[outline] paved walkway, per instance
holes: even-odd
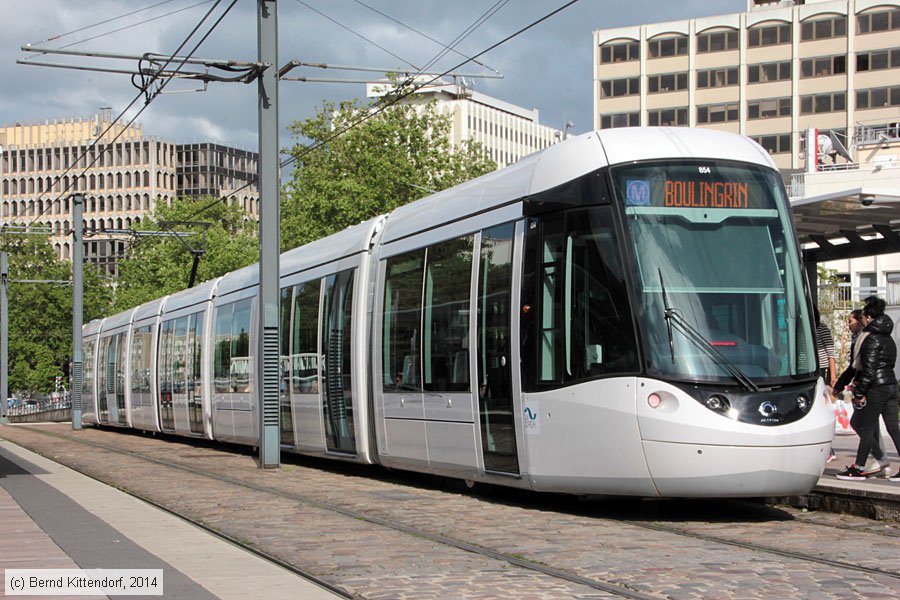
[[[287,570],[266,561],[151,505],[6,441],[0,441],[0,568],[12,569],[163,569],[164,597],[198,599],[244,599],[249,598],[323,600],[337,596]],[[53,596],[57,598],[102,598],[106,596]]]

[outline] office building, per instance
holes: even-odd
[[[760,142],[782,169],[803,169],[804,163],[802,148],[807,129],[832,130],[850,147],[857,138],[900,122],[900,3],[882,0],[749,0],[747,12],[594,31],[594,128],[665,125],[709,127],[742,133]]]
[[[112,122],[110,110],[103,110],[95,116],[29,123],[17,123],[0,127],[0,216],[5,224],[49,227],[51,243],[61,259],[71,258],[71,193],[84,194],[85,257],[113,277],[117,274],[116,259],[124,253],[128,237],[123,231],[135,226],[161,202],[168,204],[180,196],[227,195],[252,215],[258,212],[258,193],[256,184],[244,187],[245,183],[254,181],[256,170],[256,154],[215,144],[177,144],[145,135],[140,125],[126,125]]]
[[[455,147],[467,140],[480,143],[500,168],[513,164],[523,157],[554,144],[563,138],[564,132],[539,123],[539,111],[535,109],[526,109],[481,93],[459,83],[440,82],[423,87],[404,101],[423,104],[435,100],[438,113],[449,115],[451,119],[451,143]],[[367,83],[367,96],[371,98],[384,95],[392,86],[387,83]]]

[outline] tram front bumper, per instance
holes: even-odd
[[[646,459],[653,482],[661,497],[763,497],[801,495],[809,492],[823,474],[831,442],[826,442],[794,446],[728,446],[649,441],[643,441]]]

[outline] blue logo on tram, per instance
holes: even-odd
[[[626,180],[626,206],[650,206],[650,185],[648,180]]]

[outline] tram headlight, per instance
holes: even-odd
[[[726,397],[718,394],[715,394],[708,397],[705,402],[706,406],[711,410],[721,413],[727,413],[730,408],[730,403]]]
[[[808,412],[812,406],[812,402],[809,397],[804,394],[801,394],[797,396],[796,402],[799,409],[804,412]]]

